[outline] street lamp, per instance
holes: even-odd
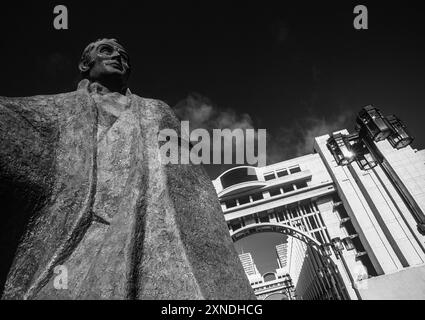
[[[327,146],[338,164],[343,166],[349,164],[355,160],[362,170],[372,169],[382,162],[382,159],[377,159],[376,151],[373,145],[371,141],[378,142],[387,139],[393,148],[398,150],[406,147],[410,145],[414,139],[408,132],[406,127],[398,117],[392,115],[385,118],[381,113],[379,109],[372,106],[365,106],[359,113],[356,120],[356,133],[345,135],[339,133],[331,135],[327,142]]]
[[[387,117],[388,123],[390,124],[392,131],[391,135],[388,137],[388,141],[389,141],[393,148],[400,149],[404,148],[411,144],[414,139],[407,131],[407,130],[406,126],[402,123],[400,119],[393,115]]]
[[[333,292],[331,296],[339,300],[344,299],[344,296],[340,290],[340,285],[338,279],[336,278],[337,272],[333,264],[328,261],[333,253],[333,247],[332,243],[323,243],[320,248],[320,255],[322,264],[324,267],[325,274],[327,283],[331,285],[330,286]],[[324,259],[321,258],[324,257]]]
[[[331,257],[332,255],[332,244],[328,243],[326,243],[322,245],[322,250],[323,256],[327,257]]]
[[[368,170],[373,168],[377,166],[378,162],[373,155],[369,150],[365,144],[360,138],[354,145],[353,148],[355,151],[356,157],[356,161],[359,166],[362,170]]]
[[[338,133],[332,135],[327,142],[327,146],[330,151],[333,155],[338,165],[347,165],[355,160],[355,152],[350,143],[349,136],[341,134],[342,133]]]
[[[339,237],[337,238],[332,239],[332,246],[334,249],[336,253],[341,254],[341,253],[344,249],[343,243],[342,242],[340,238]]]
[[[384,117],[381,113],[379,109],[372,106],[365,106],[360,112],[358,116],[356,121],[359,128],[364,128],[370,137],[376,142],[384,140],[393,132]]]
[[[344,246],[342,240],[338,237],[331,239],[331,244],[325,244],[331,247],[335,253],[336,257],[341,260],[342,264],[347,275],[351,283],[353,289],[358,299],[361,300],[361,297],[358,292],[355,285],[354,280],[351,274],[343,255],[342,251],[344,250]]]

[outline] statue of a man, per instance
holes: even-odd
[[[201,166],[163,164],[160,158],[158,131],[167,128],[179,131],[180,125],[171,109],[161,101],[143,98],[131,93],[127,86],[131,65],[126,51],[115,39],[102,39],[90,44],[84,51],[79,67],[84,79],[80,83],[77,91],[61,94],[19,98],[0,97],[0,204],[7,221],[19,222],[26,229],[9,266],[2,299],[246,299],[255,298],[241,266],[229,234],[213,186]],[[12,228],[1,233],[15,232]]]

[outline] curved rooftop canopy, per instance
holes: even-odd
[[[256,167],[244,166],[242,167],[238,167],[228,170],[221,175],[219,177],[220,181],[222,185],[223,189],[225,189],[231,186],[245,182],[258,181],[258,178],[256,172]]]

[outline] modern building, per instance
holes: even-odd
[[[238,255],[243,267],[246,275],[258,299],[262,300],[267,299],[271,297],[278,296],[285,296],[288,300],[293,298],[293,289],[292,281],[289,274],[285,271],[284,273],[281,268],[277,269],[276,272],[268,272],[263,275],[260,274],[250,253],[243,253]],[[266,279],[271,275],[272,279]]]
[[[425,299],[425,150],[419,151],[409,147],[412,140],[405,127],[395,116],[384,117],[378,109],[370,106],[362,109],[358,117],[356,130],[353,134],[345,130],[315,138],[314,153],[263,167],[239,167],[228,170],[213,181],[232,237],[234,241],[258,232],[279,232],[292,238],[290,256],[286,247],[286,259],[279,260],[281,270],[285,265],[291,278],[298,299]]]
[[[252,286],[253,285],[259,284],[264,282],[264,280],[257,268],[253,259],[250,253],[243,253],[239,255],[239,258],[241,262],[246,275]]]
[[[283,269],[289,271],[288,259],[289,259],[292,249],[292,241],[293,241],[292,237],[289,237],[287,241],[285,243],[278,245],[275,247],[277,256],[277,261],[279,268],[279,269]]]

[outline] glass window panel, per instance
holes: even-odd
[[[286,193],[294,191],[294,188],[292,184],[287,185],[283,186],[283,190],[285,194]]]
[[[258,201],[263,199],[263,194],[261,193],[257,193],[252,195],[251,196],[253,200],[254,201]]]
[[[281,189],[279,188],[274,188],[269,190],[270,196],[274,196],[281,195]]]
[[[298,190],[299,189],[306,188],[308,186],[307,183],[308,182],[302,181],[304,182],[299,182],[295,184]]]
[[[313,229],[317,229],[318,227],[318,225],[317,225],[315,220],[314,220],[313,216],[308,216],[309,221]]]
[[[247,196],[239,198],[239,204],[241,205],[245,204],[250,203],[250,201],[249,196]]]
[[[278,172],[277,171],[277,176],[279,177],[283,177],[288,175],[288,171],[286,169]]]
[[[264,177],[266,181],[270,181],[271,180],[276,179],[275,174],[273,173],[269,174],[265,174]]]
[[[232,208],[237,206],[236,199],[230,199],[232,200],[228,200],[224,203],[226,204],[226,208]]]
[[[297,173],[302,171],[301,170],[299,166],[291,168],[289,170],[291,174]]]

